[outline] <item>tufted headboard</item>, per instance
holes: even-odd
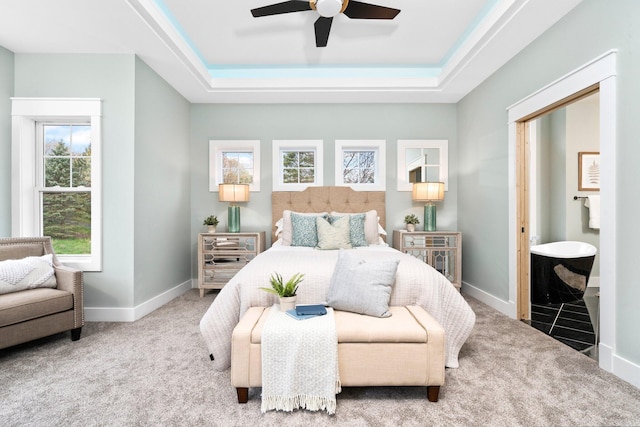
[[[274,224],[281,218],[284,210],[307,213],[314,212],[329,212],[333,211],[353,213],[364,212],[374,209],[378,212],[380,226],[386,229],[386,208],[384,191],[355,191],[348,187],[326,186],[322,187],[309,187],[303,191],[294,191],[272,192],[272,242],[276,241]]]

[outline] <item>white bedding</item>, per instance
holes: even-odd
[[[256,257],[232,278],[221,291],[201,320],[200,329],[210,353],[214,356],[214,369],[223,370],[230,366],[232,331],[248,308],[255,306],[270,306],[277,302],[277,297],[257,288],[268,285],[268,279],[274,271],[280,273],[285,279],[299,272],[306,274],[297,291],[297,304],[325,303],[331,276],[337,260],[339,250],[319,250],[303,247],[280,246],[276,245]],[[391,295],[390,306],[420,305],[444,327],[446,341],[446,367],[458,368],[458,353],[471,331],[475,322],[475,314],[453,285],[443,276],[430,266],[415,258],[383,245],[351,249],[368,262],[373,262],[381,258],[395,258],[400,259],[395,283]]]

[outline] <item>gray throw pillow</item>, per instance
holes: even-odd
[[[382,260],[374,262],[368,262],[347,250],[340,250],[337,263],[331,279],[327,297],[327,304],[337,310],[348,311],[378,317],[388,317],[392,315],[388,310],[390,297],[395,278],[399,260]]]

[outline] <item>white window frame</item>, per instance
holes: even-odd
[[[102,271],[102,176],[101,165],[102,161],[101,140],[101,100],[94,98],[11,98],[12,102],[12,235],[19,237],[37,237],[42,235],[42,218],[40,204],[40,193],[42,188],[37,176],[38,170],[37,161],[42,161],[41,152],[37,147],[42,142],[37,140],[37,123],[43,122],[72,123],[86,123],[91,125],[91,255],[74,255],[56,254],[59,260],[66,265],[86,271]]]
[[[448,191],[448,140],[398,140],[397,149],[397,191],[412,191],[414,185],[409,181],[408,170],[408,166],[406,163],[406,149],[411,148],[422,148],[426,149],[439,148],[439,180],[445,184],[445,191]]]
[[[255,192],[260,191],[260,140],[209,140],[209,192],[218,192],[218,185],[223,183],[223,161],[222,156],[224,152],[249,152],[253,153],[253,181],[249,186],[250,191]]]
[[[274,140],[272,147],[273,187],[273,191],[302,191],[308,187],[323,185],[323,171],[324,167],[323,160],[323,140]],[[282,160],[282,151],[314,151],[314,175],[315,181],[312,183],[284,183],[284,174]]]
[[[336,140],[335,145],[335,186],[347,186],[357,191],[386,191],[386,140]],[[349,150],[364,151],[375,151],[376,172],[375,172],[374,183],[345,183],[343,172],[343,157],[344,151],[351,151]]]

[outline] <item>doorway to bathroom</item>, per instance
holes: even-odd
[[[514,317],[523,320],[530,320],[531,310],[530,303],[529,196],[529,127],[533,120],[567,105],[592,93],[599,92],[600,144],[600,159],[601,175],[600,192],[602,200],[599,254],[600,264],[600,300],[598,361],[601,368],[612,372],[615,351],[616,237],[616,209],[617,205],[616,184],[616,110],[617,106],[616,75],[616,51],[612,50],[600,56],[508,107],[509,147],[510,168],[509,173],[509,279],[509,299]]]
[[[599,161],[600,142],[599,91],[595,87],[592,92],[587,93],[550,112],[531,120],[528,125],[529,209],[529,243],[531,255],[530,276],[530,325],[570,347],[597,359],[596,351],[599,313]],[[592,247],[595,252],[595,257],[585,255]],[[555,250],[557,254],[543,254],[549,249]],[[580,242],[580,245],[568,245],[567,242]],[[550,242],[564,242],[563,246]]]

